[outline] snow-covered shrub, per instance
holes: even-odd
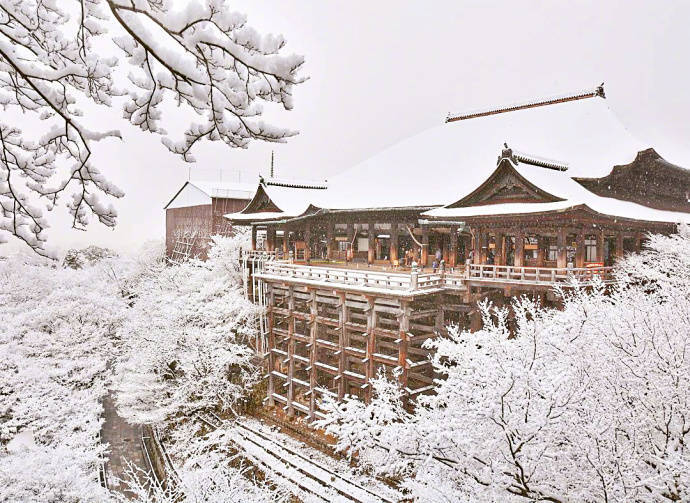
[[[86,266],[93,266],[98,262],[106,258],[111,258],[116,256],[115,251],[92,245],[82,249],[69,249],[63,260],[63,267],[68,267],[74,269],[81,269]]]
[[[154,263],[132,292],[134,303],[119,331],[123,344],[123,351],[117,363],[118,385],[117,404],[121,413],[131,421],[141,423],[161,423],[179,417],[187,417],[196,411],[208,409],[232,411],[257,379],[256,367],[252,364],[253,351],[248,344],[256,332],[257,307],[245,299],[240,277],[236,270],[238,246],[233,238],[216,238],[206,263],[193,260],[178,266],[168,266],[161,262]]]
[[[403,407],[402,392],[395,383],[380,377],[373,382],[375,397],[369,405],[352,398],[341,404],[326,399],[327,418],[318,424],[338,437],[338,449],[357,454],[362,465],[379,473],[400,475],[416,501],[687,501],[690,497],[690,239],[690,231],[683,227],[677,236],[651,236],[646,252],[628,256],[618,268],[619,283],[608,291],[601,285],[591,290],[577,289],[562,291],[563,310],[543,309],[527,298],[516,299],[513,306],[518,321],[515,338],[509,338],[505,311],[483,304],[484,329],[472,334],[451,327],[449,338],[433,341],[435,370],[444,375],[433,395],[420,397],[413,413]]]

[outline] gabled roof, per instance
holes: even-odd
[[[311,203],[312,200],[319,199],[321,193],[327,190],[326,182],[267,179],[260,178],[254,197],[242,211],[224,216],[234,222],[253,222],[296,217],[304,214],[314,207]]]
[[[187,181],[183,185],[164,207],[164,209],[168,209],[201,205],[211,204],[211,198],[223,198],[245,200],[251,199],[256,188],[254,184],[234,182]]]
[[[690,222],[690,213],[685,213],[659,210],[628,201],[599,196],[586,189],[565,172],[503,159],[494,173],[498,172],[507,161],[519,176],[540,190],[560,199],[555,201],[533,202],[519,202],[500,204],[478,204],[461,206],[450,205],[425,212],[423,216],[432,219],[456,219],[487,216],[538,214],[550,212],[560,212],[577,208],[581,208],[597,214],[614,218],[673,223]]]

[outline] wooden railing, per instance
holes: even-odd
[[[312,282],[331,283],[371,288],[381,288],[400,291],[425,290],[444,287],[444,277],[438,273],[393,273],[353,269],[320,267],[293,264],[285,262],[270,261],[265,263],[261,273],[262,278],[266,276],[288,278]]]
[[[470,264],[466,272],[466,279],[490,282],[548,284],[555,284],[561,282],[569,282],[574,278],[582,284],[591,283],[596,277],[605,282],[613,281],[612,267],[566,268],[524,267],[475,264]]]

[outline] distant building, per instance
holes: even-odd
[[[222,215],[241,211],[251,201],[256,189],[256,185],[236,182],[209,182],[187,181],[166,205],[166,255],[172,261],[177,262],[192,257],[205,259],[211,235],[229,235],[232,228],[230,222]]]

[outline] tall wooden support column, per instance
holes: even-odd
[[[495,237],[494,260],[494,264],[499,265],[505,265],[506,259],[505,250],[503,240],[504,236],[503,233],[496,233]]]
[[[268,378],[267,391],[268,405],[272,407],[275,405],[274,395],[275,391],[275,382],[273,372],[275,369],[275,355],[273,350],[276,348],[275,337],[273,330],[274,322],[274,315],[273,308],[275,305],[275,294],[274,289],[270,283],[265,283],[269,289],[269,304],[267,312],[267,329],[268,333],[267,338],[267,352]]]
[[[252,250],[256,250],[257,240],[257,228],[254,224],[251,228],[251,248]]]
[[[333,259],[334,250],[335,246],[335,223],[330,220],[327,224],[327,259],[329,260]]]
[[[305,262],[309,262],[311,255],[311,227],[310,223],[305,223],[304,238],[306,245],[304,254]]]
[[[294,335],[295,319],[294,314],[295,304],[294,287],[290,286],[288,289],[288,343],[287,352],[288,368],[286,385],[287,383],[287,413],[288,417],[292,417],[294,414],[293,400],[294,402],[294,387],[293,378],[295,371],[295,361],[294,357],[295,351],[295,342]]]
[[[347,355],[345,349],[348,345],[346,339],[346,324],[348,320],[348,316],[345,293],[339,293],[338,296],[339,303],[338,308],[338,325],[339,329],[338,340],[338,368],[337,387],[338,399],[342,400],[347,391],[346,388],[346,380],[345,376]]]
[[[425,224],[422,228],[422,241],[421,258],[420,262],[422,267],[426,267],[428,265],[429,249],[429,228]]]
[[[347,223],[347,231],[346,229],[347,237],[347,244],[346,261],[351,260],[354,256],[354,249],[356,245],[354,241],[354,223]]]
[[[481,251],[480,240],[481,230],[477,228],[474,231],[472,238],[472,253],[473,257],[472,264],[480,264],[480,249]]]
[[[457,226],[450,226],[450,253],[448,263],[449,267],[454,267],[457,265],[458,247],[458,243]]]
[[[316,398],[315,394],[317,386],[317,382],[316,365],[318,349],[316,341],[318,337],[318,321],[317,323],[318,309],[316,290],[311,290],[310,309],[310,343],[309,374],[309,420],[315,419],[315,413]]]
[[[604,262],[604,239],[606,239],[604,236],[604,231],[600,231],[596,233],[597,241],[597,262]]]
[[[567,268],[567,246],[566,239],[567,241],[566,232],[564,228],[559,228],[557,235],[557,268]]]
[[[637,232],[636,234],[635,232],[635,238],[634,249],[636,253],[638,253],[642,251],[642,241],[643,237],[641,233]]]
[[[615,251],[616,259],[619,260],[623,258],[624,254],[624,240],[622,232],[619,231],[616,235],[616,240]]]
[[[544,237],[538,235],[537,238],[537,262],[536,260],[537,267],[543,267],[545,259],[544,254],[545,249],[544,247],[545,241]]]
[[[367,260],[368,264],[373,264],[375,259],[375,237],[376,239],[375,223],[370,221],[368,224],[368,256]]]
[[[399,236],[398,223],[396,222],[391,223],[390,244],[389,257],[392,265],[398,260],[398,252]]]
[[[489,236],[488,232],[482,231],[479,235],[479,244],[480,248],[479,252],[480,256],[480,264],[487,264],[488,254]]]
[[[585,248],[585,235],[583,230],[579,230],[577,234],[576,239],[576,267],[580,268],[584,267],[586,255]]]
[[[525,234],[523,230],[519,230],[516,234],[515,239],[515,248],[514,265],[517,267],[524,267],[524,246]]]
[[[409,365],[407,361],[408,357],[409,336],[411,311],[410,302],[406,300],[401,300],[401,310],[399,316],[399,344],[398,365],[401,369],[401,373],[399,379],[400,384],[403,389],[407,386],[408,381]]]
[[[282,245],[283,249],[283,253],[287,259],[290,247],[289,246],[289,230],[286,228],[284,228],[283,233],[283,243]]]
[[[368,404],[371,400],[372,396],[372,387],[370,382],[374,377],[374,353],[376,352],[375,347],[375,330],[377,321],[375,307],[375,301],[373,297],[367,297],[367,310],[366,317],[367,323],[366,346],[365,369],[366,384],[365,395],[365,399]]]
[[[276,231],[275,227],[268,227],[267,230],[267,250],[270,251],[275,251]]]

